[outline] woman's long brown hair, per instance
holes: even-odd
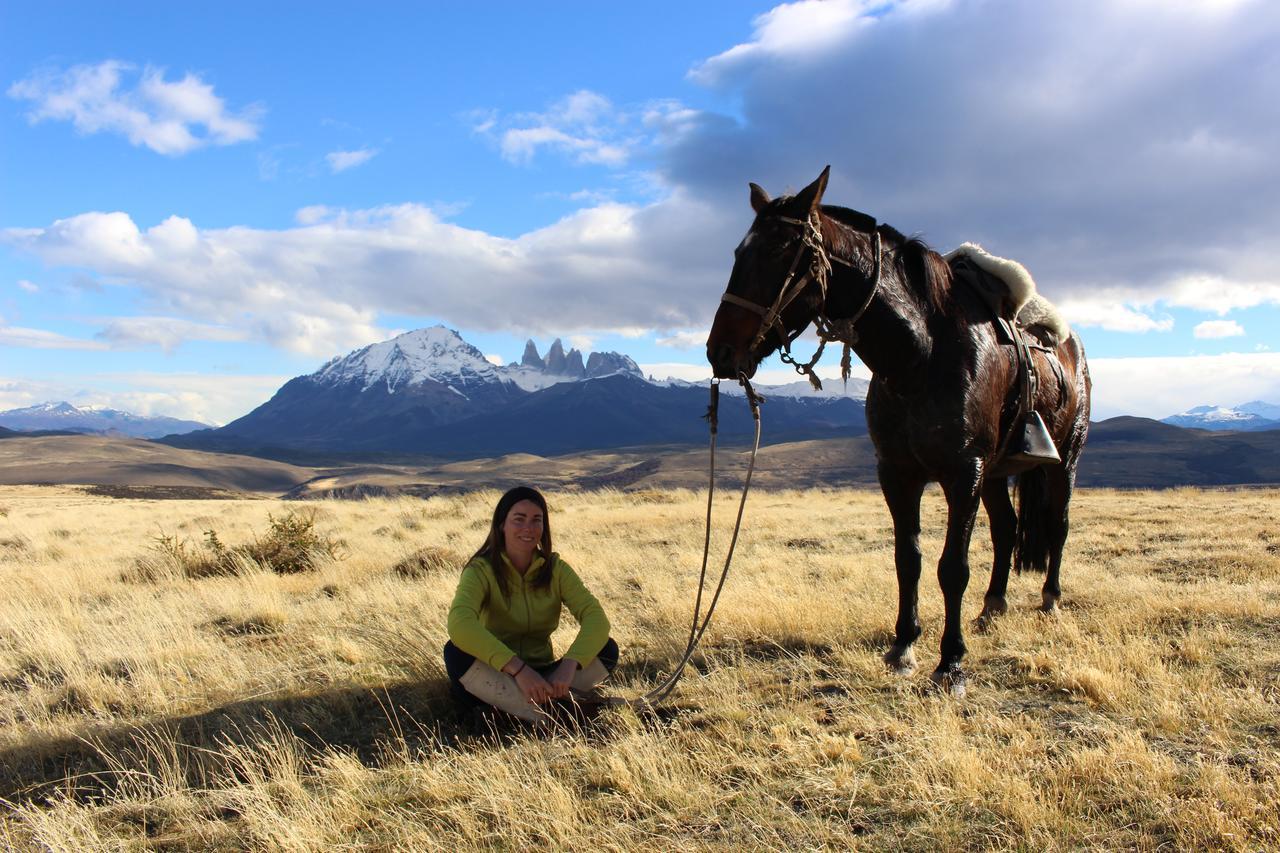
[[[506,492],[500,499],[495,508],[486,540],[473,556],[472,560],[481,557],[486,558],[492,567],[500,590],[504,598],[509,598],[510,593],[502,566],[503,547],[505,542],[502,527],[514,504],[527,500],[538,506],[543,514],[543,530],[538,550],[546,563],[534,582],[534,588],[546,590],[550,586],[552,571],[557,555],[553,552],[551,527],[546,499],[539,491],[527,486],[517,486]]]

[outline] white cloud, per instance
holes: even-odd
[[[594,341],[592,337],[584,335],[570,335],[566,338],[571,348],[575,348],[585,353],[592,352],[594,345]]]
[[[1237,321],[1223,320],[1203,321],[1194,327],[1193,336],[1198,339],[1214,339],[1246,335],[1244,329]]]
[[[495,354],[486,354],[485,359],[492,364],[498,366],[502,366],[506,363],[502,357],[502,356]]]
[[[1132,333],[1165,332],[1172,330],[1174,323],[1173,317],[1155,317],[1132,306],[1103,299],[1084,299],[1074,298],[1057,306],[1073,327],[1097,327],[1112,331]]]
[[[434,317],[482,332],[503,329],[564,335],[592,330],[624,333],[708,323],[728,269],[721,258],[703,259],[707,228],[720,221],[713,211],[679,194],[645,207],[609,204],[579,211],[550,226],[508,239],[446,223],[427,207],[410,205],[351,211],[311,207],[299,213],[300,226],[279,230],[247,228],[203,229],[179,216],[143,230],[126,213],[86,213],[41,227],[0,231],[0,241],[37,255],[48,264],[87,269],[114,285],[137,287],[158,315],[198,319],[201,328],[217,326],[248,332],[249,337],[299,352],[328,355],[386,337],[374,320],[379,313]],[[735,226],[711,237],[720,245],[732,245]]]
[[[1216,311],[1280,301],[1280,277],[1274,266],[1274,235],[1280,232],[1280,162],[1270,155],[1280,134],[1280,113],[1256,108],[1280,89],[1280,65],[1271,60],[1280,32],[1280,5],[1260,2],[1207,3],[1130,0],[944,2],[940,0],[835,0],[782,4],[756,20],[753,38],[694,67],[692,80],[719,88],[740,105],[734,116],[702,114],[684,118],[685,129],[664,154],[663,176],[692,195],[745,206],[747,179],[775,193],[806,185],[827,162],[834,166],[827,201],[857,207],[945,249],[971,239],[1029,266],[1046,296],[1056,301],[1089,300],[1100,290],[1130,289],[1120,326],[1157,330],[1166,320],[1140,310],[1159,302]],[[1194,286],[1196,280],[1221,282],[1213,289]]]
[[[1091,358],[1089,364],[1093,382],[1093,420],[1100,420],[1126,413],[1159,419],[1199,405],[1217,404],[1232,405],[1255,399],[1280,403],[1280,353],[1259,353],[1255,352],[1202,356],[1134,358]]]
[[[112,319],[95,337],[106,342],[114,349],[134,349],[156,346],[170,354],[182,344],[193,341],[244,341],[249,335],[243,330],[193,322],[178,318],[137,316]]]
[[[112,60],[93,65],[76,65],[64,71],[47,70],[35,73],[9,87],[9,97],[35,102],[28,116],[32,123],[48,120],[70,121],[81,134],[105,132],[125,135],[133,145],[144,145],[157,153],[174,156],[208,145],[227,145],[257,139],[262,109],[254,105],[232,115],[210,85],[190,72],[177,81],[165,80],[165,70],[147,66],[131,89],[123,78],[135,76],[136,66]]]
[[[598,164],[616,168],[626,165],[639,153],[674,139],[696,113],[671,100],[657,101],[634,107],[619,108],[600,94],[587,90],[580,90],[561,99],[544,112],[504,116],[492,110],[470,115],[473,131],[496,140],[503,158],[513,163],[527,164],[544,151],[557,152],[580,164]]]
[[[686,350],[693,349],[700,350],[705,348],[708,335],[708,330],[692,330],[678,332],[668,336],[659,338],[654,342],[660,346]]]
[[[105,350],[109,347],[103,342],[73,338],[45,330],[10,326],[5,326],[0,321],[0,345],[13,347],[33,349],[86,350]]]
[[[326,159],[332,172],[336,174],[366,163],[378,153],[378,149],[365,148],[351,151],[336,151],[326,154]]]
[[[28,293],[37,293],[40,289],[38,285],[28,280],[23,279],[17,281],[18,288]]]

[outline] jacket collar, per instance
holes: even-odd
[[[529,582],[534,580],[538,575],[546,560],[540,552],[535,552],[531,563],[528,569],[523,575],[515,569],[506,553],[502,551],[501,556],[503,568],[508,574],[523,582]]]

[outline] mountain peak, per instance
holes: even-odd
[[[467,342],[454,330],[438,325],[404,333],[390,340],[372,344],[329,362],[313,375],[316,379],[330,383],[360,381],[365,389],[384,381],[389,391],[405,385],[415,385],[429,380],[455,387],[480,382],[500,381],[496,369],[479,350]]]
[[[521,365],[527,367],[532,367],[540,370],[545,367],[543,360],[539,355],[536,345],[532,339],[528,339],[526,343],[523,355],[521,361]]]

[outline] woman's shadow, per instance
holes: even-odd
[[[42,739],[37,736],[0,750],[0,802],[47,802],[51,797],[100,798],[109,795],[121,780],[143,772],[171,778],[176,768],[192,787],[205,787],[220,780],[236,780],[246,775],[237,763],[247,751],[279,743],[281,733],[296,738],[295,744],[316,754],[333,750],[349,753],[371,768],[385,763],[389,756],[440,748],[487,749],[502,737],[519,735],[524,729],[504,715],[477,717],[457,709],[449,693],[449,683],[442,676],[375,687],[338,687],[311,694],[237,701],[200,713],[120,725],[85,723],[74,735]],[[600,736],[603,706],[587,706],[557,712],[558,731]],[[627,663],[630,672],[659,673],[663,663],[636,659]],[[655,717],[669,717],[665,709]]]
[[[35,738],[0,751],[0,798],[11,803],[45,801],[54,795],[80,798],[108,794],[119,778],[139,771],[172,774],[176,762],[191,785],[206,785],[210,779],[236,778],[235,747],[253,747],[276,738],[282,732],[294,736],[303,748],[320,752],[331,748],[351,753],[370,766],[383,762],[389,750],[400,750],[426,744],[457,743],[473,733],[454,710],[444,677],[435,680],[400,683],[375,688],[359,687],[336,688],[306,695],[237,701],[205,712],[126,725],[86,725],[73,736],[45,739]]]

